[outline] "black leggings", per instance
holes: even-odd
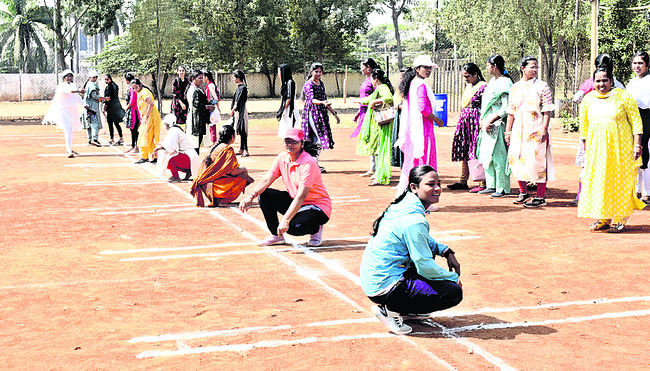
[[[288,192],[267,188],[259,197],[259,203],[269,230],[273,235],[277,235],[277,231],[279,224],[278,213],[285,214],[293,200]],[[298,211],[290,221],[287,233],[291,235],[298,236],[317,233],[320,227],[328,222],[329,218],[322,210],[313,208],[307,208],[301,211]]]
[[[243,133],[239,135],[241,139],[240,144],[240,150],[244,151],[248,151],[247,137],[247,133]]]
[[[114,136],[114,128],[113,126],[114,124],[116,128],[119,136],[121,138],[123,137],[121,125],[120,127],[120,121],[114,121],[116,122],[110,121],[108,121],[108,125],[109,129],[110,139],[113,140]]]
[[[131,145],[132,147],[136,147],[137,146],[138,136],[139,135],[138,128],[134,128],[136,129],[130,129],[131,133]]]
[[[200,149],[202,142],[204,134],[198,134],[198,147],[196,148],[195,149],[198,155],[199,153],[200,155]]]

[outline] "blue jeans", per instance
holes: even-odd
[[[419,314],[435,312],[450,308],[459,304],[462,300],[462,289],[457,283],[450,281],[435,281],[429,280],[417,274],[414,268],[409,268],[400,280],[388,294],[373,297],[369,297],[374,303],[387,306],[388,310],[404,314]]]

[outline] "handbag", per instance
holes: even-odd
[[[472,159],[468,161],[468,165],[471,179],[474,181],[479,182],[484,181],[486,180],[485,176],[485,172],[483,167],[481,163],[480,163],[478,159]]]
[[[395,112],[393,105],[386,104],[384,103],[381,108],[374,109],[377,122],[379,126],[383,126],[389,124],[394,120]]]

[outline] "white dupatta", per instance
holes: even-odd
[[[405,109],[402,112],[398,137],[395,146],[401,148],[403,152],[410,142],[413,154],[413,158],[421,158],[424,154],[424,128],[423,117],[419,109],[417,91],[420,85],[424,85],[433,111],[435,111],[435,98],[431,89],[422,78],[417,76],[411,81]]]

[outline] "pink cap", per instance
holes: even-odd
[[[303,131],[297,128],[289,128],[286,132],[284,136],[285,139],[288,138],[292,139],[296,141],[300,141],[304,140],[304,135]]]

